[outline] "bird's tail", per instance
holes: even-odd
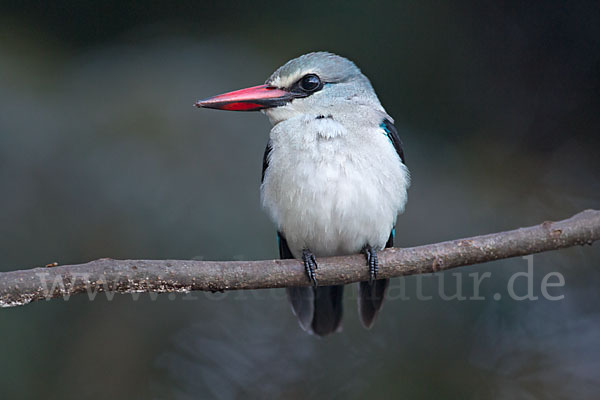
[[[324,336],[337,331],[340,327],[343,310],[343,285],[338,285],[334,286],[308,287],[291,287],[286,289],[286,291],[294,313],[297,317],[301,326],[305,331],[312,332],[320,336]],[[289,259],[294,258],[291,252],[284,236],[278,231],[278,236],[280,255],[281,259]]]
[[[380,280],[376,280],[373,282],[359,282],[359,288],[358,305],[360,318],[363,325],[367,329],[371,328],[378,314],[382,307],[389,284],[389,279],[384,279]],[[391,232],[385,247],[386,248],[393,247],[395,236],[395,227]]]
[[[388,285],[389,285],[389,279],[383,279],[372,282],[359,282],[359,291],[358,302],[360,319],[365,328],[371,328],[383,304]]]
[[[324,336],[337,331],[340,327],[343,310],[343,285],[334,285],[336,286],[308,287],[294,287],[286,289],[293,310],[298,319],[301,326],[304,330],[315,333],[320,336]]]

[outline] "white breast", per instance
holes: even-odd
[[[269,165],[261,188],[262,204],[285,237],[294,256],[299,257],[303,248],[308,248],[317,256],[343,255],[359,252],[366,244],[383,249],[395,224],[398,213],[402,212],[407,199],[407,189],[409,185],[409,172],[402,163],[393,146],[380,127],[344,126],[331,118],[317,118],[305,115],[280,122],[272,129],[270,137],[272,149],[269,159]]]

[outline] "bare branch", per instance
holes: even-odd
[[[0,273],[0,307],[23,305],[35,300],[55,298],[86,292],[91,294],[104,291],[113,291],[122,293],[137,292],[185,292],[193,290],[212,291],[271,288],[309,285],[303,266],[296,260],[234,261],[144,260],[124,260],[100,259],[88,263],[6,272]],[[536,226],[480,236],[409,248],[391,248],[380,253],[380,278],[388,278],[441,271],[452,268],[579,245],[591,244],[600,238],[600,210],[586,210],[568,219],[556,222],[545,222]],[[363,255],[319,258],[318,280],[321,285],[344,284],[368,280],[368,272]]]

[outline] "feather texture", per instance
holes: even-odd
[[[302,98],[297,98],[287,104],[263,110],[273,125],[263,159],[261,198],[264,207],[279,231],[281,258],[301,258],[304,249],[309,249],[317,258],[358,253],[367,245],[378,251],[393,244],[393,232],[398,214],[404,210],[410,179],[404,160],[402,144],[392,119],[381,105],[369,81],[351,61],[329,53],[312,53],[293,60],[281,67],[267,80],[267,84],[282,90],[297,86],[297,81],[308,73],[318,75],[323,82],[322,89]],[[341,327],[343,286],[287,288],[287,292],[294,311],[303,329],[319,335],[325,335],[336,331]],[[359,284],[359,314],[364,325],[370,328],[382,306],[389,280],[378,280],[372,283],[364,282]]]

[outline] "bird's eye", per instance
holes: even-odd
[[[306,92],[313,92],[321,88],[322,84],[321,80],[320,79],[317,75],[313,74],[307,74],[300,80],[299,85],[302,90]]]

